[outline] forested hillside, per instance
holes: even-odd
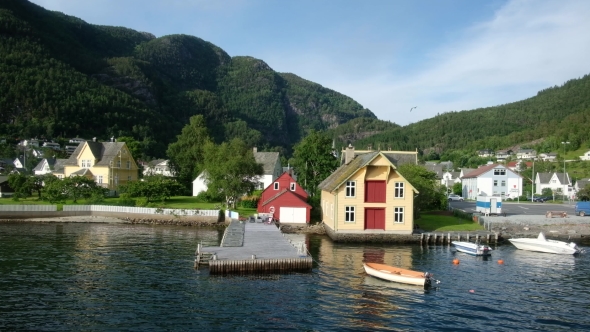
[[[537,148],[541,153],[562,150],[561,141],[569,141],[568,150],[575,150],[584,146],[589,147],[590,137],[590,76],[586,74],[583,78],[571,80],[559,87],[553,87],[540,91],[536,96],[520,101],[503,105],[467,111],[445,113],[404,127],[395,126],[380,129],[377,134],[353,141],[355,146],[365,148],[370,145],[384,149],[390,145],[393,149],[408,150],[418,149],[426,154],[433,150],[438,155],[454,150],[465,150],[475,152],[478,148],[503,149],[518,146]],[[341,146],[348,143],[345,137],[335,131],[335,136],[339,137]],[[345,129],[344,125],[336,130]]]
[[[323,130],[359,117],[375,118],[374,114],[350,98],[292,74],[277,73],[263,61],[249,57],[231,57],[219,47],[194,36],[173,35],[157,38],[149,33],[118,27],[96,26],[62,13],[48,11],[25,0],[2,0],[0,6],[0,136],[14,139],[32,137],[55,139],[77,136],[104,139],[129,135],[140,142],[145,156],[163,157],[169,143],[173,141],[192,116],[200,114],[205,117],[211,135],[217,142],[239,137],[248,144],[289,153],[292,146],[311,129]]]

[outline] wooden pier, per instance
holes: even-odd
[[[466,232],[464,233],[457,232],[450,233],[435,232],[433,233],[424,233],[420,234],[420,244],[449,244],[453,241],[465,241],[469,242],[471,240],[478,242],[484,242],[489,244],[494,243],[498,244],[499,237],[498,233],[492,233],[486,232],[485,234],[473,233]]]
[[[303,242],[297,243],[291,243],[281,232],[274,223],[232,221],[225,232],[219,247],[203,247],[199,244],[196,251],[195,269],[202,265],[208,265],[211,274],[250,273],[284,273],[300,271],[304,272],[311,271],[313,262]]]

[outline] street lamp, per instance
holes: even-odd
[[[563,154],[564,160],[564,177],[563,179],[565,183],[565,186],[563,194],[566,195],[568,194],[568,186],[566,180],[566,163],[565,150],[566,144],[570,144],[570,142],[568,141],[566,142],[561,142],[564,148],[564,156]]]

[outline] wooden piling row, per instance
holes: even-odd
[[[312,270],[313,261],[311,257],[305,257],[303,258],[273,259],[261,259],[239,260],[209,260],[209,269],[211,274],[216,274],[267,273],[305,272]]]
[[[474,234],[466,233],[464,234],[458,233],[453,236],[451,233],[420,233],[420,244],[449,244],[453,241],[453,237],[456,241],[464,241],[468,242],[473,239],[474,241],[485,242],[489,244],[493,242],[497,244],[499,236],[497,232],[493,234],[489,233],[484,236],[479,234]]]

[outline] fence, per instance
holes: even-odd
[[[7,212],[53,212],[57,211],[57,206],[55,205],[0,205],[0,211],[2,212],[6,211]]]
[[[114,212],[119,213],[142,214],[152,214],[156,215],[159,214],[181,216],[204,216],[217,217],[219,212],[216,210],[198,210],[176,209],[149,208],[141,207],[110,206],[105,205],[63,205],[63,211],[78,212]]]

